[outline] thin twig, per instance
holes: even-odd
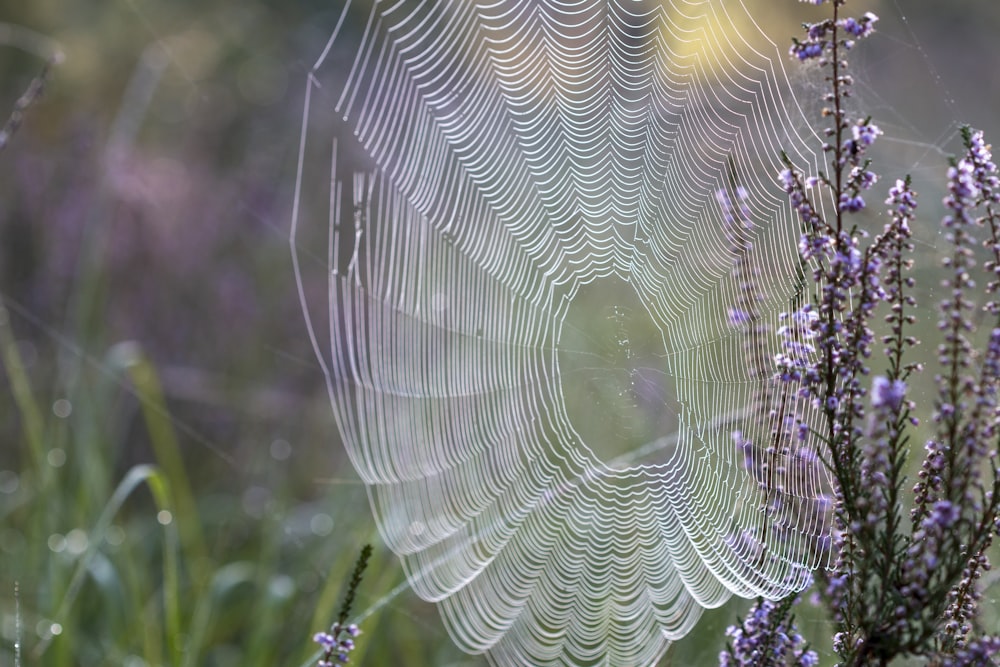
[[[0,131],[0,152],[2,152],[21,125],[26,111],[42,97],[53,67],[58,62],[58,58],[52,57],[45,62],[41,72],[32,79],[24,93],[20,96],[8,118]]]

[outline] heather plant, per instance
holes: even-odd
[[[813,667],[819,663],[818,653],[810,649],[795,625],[791,612],[795,599],[790,598],[778,603],[760,599],[754,606],[746,618],[726,631],[727,637],[730,641],[728,648],[720,655],[720,665],[727,667],[754,667],[766,665],[791,665],[795,667]]]
[[[352,605],[372,552],[371,545],[365,545],[360,552],[350,579],[337,619],[327,632],[319,632],[314,635],[314,642],[319,644],[322,649],[322,654],[317,663],[317,667],[331,667],[348,663],[350,659],[350,654],[355,648],[354,639],[361,634],[357,624],[347,622],[350,615]]]
[[[873,237],[863,229],[858,213],[866,209],[878,178],[866,153],[882,132],[869,117],[853,117],[847,105],[852,85],[846,54],[858,40],[871,34],[878,17],[869,12],[857,19],[842,15],[845,0],[833,0],[830,18],[805,26],[806,37],[793,42],[790,52],[797,60],[818,62],[827,83],[823,111],[829,171],[806,175],[788,160],[779,178],[802,223],[800,253],[811,290],[800,309],[785,316],[792,325],[777,332],[789,338],[775,361],[779,377],[821,414],[818,427],[807,427],[799,414],[777,415],[798,424],[823,444],[820,457],[834,481],[832,568],[816,572],[818,593],[835,626],[833,645],[842,666],[886,665],[899,656],[920,656],[931,666],[987,665],[1000,654],[1000,637],[984,633],[976,624],[980,577],[990,567],[987,552],[997,531],[1000,478],[997,455],[998,385],[1000,378],[1000,310],[993,296],[998,287],[1000,176],[981,132],[963,128],[964,153],[948,168],[943,229],[949,248],[945,261],[945,297],[938,306],[938,342],[933,406],[918,405],[908,394],[912,374],[921,369],[906,354],[918,342],[910,333],[918,306],[913,295],[911,227],[916,217],[917,199],[909,177],[896,180],[887,193],[888,223]],[[729,629],[730,646],[719,656],[722,665],[815,665],[815,655],[805,649],[790,616],[792,604],[758,600],[746,619]],[[915,485],[905,478],[911,432],[923,415],[929,415],[931,430]],[[986,251],[986,262],[977,261],[978,245]],[[885,334],[877,335],[879,317],[884,318]]]

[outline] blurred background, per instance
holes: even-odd
[[[23,664],[153,664],[160,661],[207,665],[303,664],[313,652],[309,637],[335,619],[344,582],[362,543],[373,542],[375,554],[353,610],[365,617],[357,662],[374,665],[482,665],[452,648],[434,608],[409,593],[397,561],[380,545],[363,488],[344,455],[303,323],[287,245],[306,74],[331,33],[341,8],[339,0],[32,0],[0,0],[0,123],[56,53],[63,55],[0,157],[0,342],[6,374],[0,384],[0,663],[12,664],[18,636]],[[850,2],[849,9],[879,13],[878,34],[854,52],[858,102],[887,133],[876,157],[885,178],[912,172],[924,197],[924,226],[917,231],[921,254],[935,258],[941,175],[965,122],[1000,138],[1000,5],[993,0],[922,1]],[[712,664],[723,642],[722,630],[745,605],[741,600],[707,614],[696,632],[675,646],[665,664]],[[789,0],[760,0],[760,27],[780,45],[825,10]],[[157,476],[129,487],[129,471],[141,463],[158,463],[171,500],[156,496]],[[803,608],[805,633],[829,654],[822,614]],[[165,636],[172,612],[184,617],[182,638]],[[162,513],[197,513],[196,528]],[[788,61],[789,76],[819,87]],[[932,292],[936,278],[927,273],[921,287]]]

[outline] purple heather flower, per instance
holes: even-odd
[[[986,665],[995,664],[994,660],[1000,655],[1000,637],[994,636],[987,636],[974,640],[951,656],[946,656],[940,664],[944,667],[977,667]]]
[[[958,164],[948,169],[947,173],[950,195],[945,200],[945,204],[949,209],[958,210],[972,206],[981,193],[975,177],[975,165],[967,159],[962,159]]]
[[[746,251],[750,244],[750,239],[747,233],[755,227],[747,203],[750,194],[744,187],[738,186],[735,191],[739,206],[735,206],[728,192],[724,189],[716,190],[716,198],[722,210],[726,230],[732,244],[734,253],[739,254]]]
[[[800,442],[804,442],[807,438],[810,432],[809,424],[803,421],[800,421],[797,426],[797,437]],[[798,452],[798,456],[805,462],[810,464],[815,462],[818,458],[818,457],[814,451],[805,449]]]
[[[792,56],[797,58],[802,61],[819,57],[823,54],[825,47],[825,42],[816,42],[808,41],[806,42],[795,42],[789,52]]]
[[[807,37],[813,41],[820,40],[826,37],[831,25],[831,23],[827,21],[821,21],[807,26]]]
[[[816,498],[816,506],[820,511],[825,512],[829,511],[833,505],[833,501],[827,495],[821,495]]]
[[[726,634],[731,640],[729,648],[719,654],[719,663],[721,667],[748,667],[762,665],[788,665],[792,667],[814,667],[818,662],[818,656],[815,652],[804,648],[805,641],[787,615],[778,615],[778,604],[760,598],[751,609],[747,617],[741,623],[727,627]]]
[[[356,647],[352,638],[358,636],[360,632],[357,625],[351,624],[345,627],[338,622],[331,627],[330,632],[319,632],[314,635],[313,640],[322,647],[324,654],[317,663],[317,667],[332,667],[349,663],[349,654]]]
[[[849,176],[849,181],[856,183],[858,188],[862,190],[870,189],[878,180],[878,175],[871,171],[863,169],[860,167],[854,167]]]
[[[886,201],[885,204],[905,203],[909,209],[915,209],[917,204],[915,196],[913,192],[909,187],[904,179],[897,179],[889,191],[889,197]]]
[[[795,184],[795,177],[793,171],[787,168],[778,173],[778,179],[786,193],[790,193],[793,189]]]
[[[872,381],[871,397],[872,407],[877,408],[885,407],[894,412],[898,411],[901,406],[905,396],[906,388],[905,382],[901,380],[890,380],[883,376],[875,376]]]
[[[814,650],[809,650],[802,653],[799,657],[799,665],[802,667],[816,667],[819,663],[818,655]]]
[[[935,504],[930,518],[943,529],[947,529],[955,523],[960,517],[960,511],[954,504],[946,500],[938,500]]]
[[[743,437],[742,431],[734,431],[731,435],[735,445],[739,451],[743,454],[744,458],[743,464],[744,468],[752,472],[757,476],[760,474],[755,457],[753,455],[753,442]]]
[[[843,193],[840,198],[840,210],[847,212],[857,212],[862,210],[865,206],[865,200],[859,195],[852,196],[846,193]]]
[[[731,326],[740,326],[749,322],[751,318],[747,312],[741,309],[731,307],[728,311],[728,321]]]
[[[839,26],[849,33],[857,38],[863,38],[869,36],[874,30],[874,23],[878,21],[878,16],[871,12],[866,12],[859,20],[852,17],[843,19],[838,22]]]
[[[890,188],[888,197],[885,201],[885,204],[889,205],[893,213],[900,218],[900,224],[904,226],[905,233],[909,234],[909,221],[914,217],[914,212],[917,207],[916,193],[910,187],[904,179],[897,179],[894,186]]]
[[[985,142],[983,133],[979,130],[970,134],[970,144],[969,149],[970,155],[975,162],[988,163],[992,162],[992,155],[989,147]]]
[[[867,120],[863,120],[852,126],[852,136],[855,141],[865,147],[871,146],[879,136],[883,134],[880,128]]]
[[[862,255],[856,244],[851,243],[846,252],[838,251],[834,256],[833,260],[837,265],[845,268],[848,274],[855,274],[861,269]]]

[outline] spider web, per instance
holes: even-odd
[[[438,2],[404,0],[345,5],[336,30],[309,76],[291,246],[326,256],[328,294],[313,293],[298,255],[294,255],[303,306],[347,453],[365,483],[384,541],[399,555],[416,594],[437,604],[456,644],[499,665],[652,664],[709,609],[735,595],[777,598],[807,586],[810,570],[825,563],[827,481],[815,441],[795,437],[799,420],[812,420],[791,389],[773,380],[772,357],[780,349],[778,316],[803,300],[796,219],[776,181],[781,151],[814,174],[816,137],[797,133],[806,126],[780,62],[785,52],[766,39],[743,4],[713,0],[656,3],[625,0]]]

